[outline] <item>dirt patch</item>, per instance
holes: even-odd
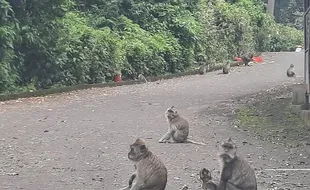
[[[291,85],[283,86],[273,88],[250,95],[245,96],[241,96],[223,101],[214,102],[209,104],[209,108],[202,109],[198,116],[202,120],[210,119],[209,126],[216,129],[217,139],[231,136],[237,141],[238,151],[244,158],[249,161],[256,172],[259,189],[273,190],[278,189],[297,189],[306,190],[310,188],[309,179],[310,153],[309,136],[310,132],[309,127],[305,126],[299,115],[293,109],[291,105]]]
[[[305,125],[301,119],[299,114],[294,111],[291,106],[291,95],[290,88],[286,87],[287,88],[275,89],[270,92],[259,95],[253,100],[247,102],[247,106],[242,107],[240,110],[237,110],[236,117],[234,121],[235,125],[243,130],[247,130],[253,135],[257,137],[261,140],[268,141],[274,144],[278,144],[290,148],[295,148],[300,146],[304,146],[310,143],[310,128]]]

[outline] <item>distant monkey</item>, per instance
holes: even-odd
[[[138,80],[146,83],[148,82],[146,78],[145,79],[144,75],[140,74],[138,76]]]
[[[223,74],[229,74],[230,70],[230,66],[231,67],[229,62],[227,63],[223,66]]]
[[[234,142],[230,138],[226,141],[222,142],[220,148],[220,152],[219,156],[222,166],[220,177],[220,181],[217,187],[212,189],[212,186],[208,187],[211,190],[257,190],[257,183],[255,173],[249,164],[242,158],[235,153],[237,148]],[[203,174],[201,178],[206,176],[211,178],[211,174],[208,174],[207,169],[202,169],[200,174]],[[207,184],[204,182],[209,180],[203,180],[203,184]],[[206,190],[208,189],[203,189]]]
[[[247,55],[249,56],[242,56],[242,60],[245,65],[245,66],[249,66],[249,62],[251,62],[254,55],[252,54]]]
[[[294,70],[294,65],[292,64],[290,64],[289,68],[287,70],[287,76],[290,77],[296,77]]]
[[[130,151],[128,154],[128,158],[135,163],[136,173],[132,174],[129,180],[129,186],[120,190],[165,190],[167,182],[167,170],[163,162],[147,148],[144,140],[138,138],[134,143],[130,145]]]
[[[166,143],[166,142],[170,143],[169,139],[172,138],[174,144],[175,143],[191,143],[201,145],[206,145],[203,143],[197,142],[188,139],[189,129],[189,122],[184,118],[180,116],[174,108],[174,106],[172,106],[168,108],[165,113],[167,119],[169,123],[168,130],[166,134],[159,140],[159,143]]]
[[[207,70],[207,65],[201,65],[199,69],[199,74],[202,75],[206,74]]]

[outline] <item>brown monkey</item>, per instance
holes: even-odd
[[[146,78],[145,79],[144,75],[140,74],[138,76],[138,80],[139,80],[146,83],[148,82]]]
[[[294,65],[292,64],[290,64],[290,66],[287,70],[287,76],[290,77],[295,77],[296,76],[294,70]]]
[[[220,148],[221,150],[219,156],[222,166],[220,178],[220,181],[218,185],[217,190],[257,190],[257,183],[255,173],[249,164],[243,158],[236,154],[237,147],[230,137],[227,141],[222,142]]]
[[[255,173],[249,164],[242,158],[235,153],[237,148],[233,141],[229,138],[228,140],[222,143],[220,147],[221,151],[219,155],[222,166],[219,185],[217,185],[210,181],[211,179],[211,173],[208,169],[203,168],[200,173],[200,177],[203,182],[202,184],[204,190],[257,190],[257,183]]]
[[[212,180],[211,173],[208,169],[204,168],[200,171],[199,176],[200,174],[200,178],[202,181],[203,182],[202,185],[203,190],[216,190],[217,187],[218,186],[211,181]]]
[[[136,172],[132,174],[129,180],[129,187],[124,188],[121,190],[165,190],[167,182],[167,170],[163,162],[147,148],[144,140],[138,138],[130,147],[130,152],[128,153],[128,157],[131,161],[135,162]]]
[[[230,70],[230,66],[231,67],[229,62],[227,63],[223,66],[223,74],[229,74]]]
[[[254,55],[252,54],[247,55],[249,56],[242,56],[242,60],[245,65],[245,66],[249,66],[249,62],[251,62]]]
[[[205,65],[201,65],[199,68],[199,74],[202,75],[206,74],[207,70],[207,66]]]
[[[184,118],[180,116],[174,108],[174,106],[172,106],[168,108],[165,113],[167,119],[169,123],[168,131],[167,132],[159,141],[159,143],[163,143],[167,142],[170,143],[169,139],[172,138],[174,144],[175,143],[191,143],[201,145],[206,145],[203,143],[197,142],[188,139],[189,129],[189,122]]]

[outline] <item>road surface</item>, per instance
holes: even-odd
[[[54,190],[91,189],[117,190],[127,184],[128,178],[134,170],[133,164],[127,159],[130,144],[138,137],[145,138],[151,151],[160,157],[166,165],[169,173],[167,190],[177,190],[186,184],[193,190],[200,189],[200,182],[198,178],[198,172],[203,167],[215,170],[214,175],[218,175],[219,166],[216,157],[218,142],[230,136],[235,139],[240,147],[239,152],[247,158],[257,173],[260,189],[267,189],[277,178],[275,173],[262,171],[266,168],[277,167],[282,161],[287,159],[285,149],[280,147],[276,149],[270,144],[256,140],[245,134],[237,132],[230,124],[224,113],[229,113],[231,108],[220,103],[229,102],[240,97],[253,94],[280,86],[293,84],[303,80],[303,53],[269,53],[264,55],[265,64],[255,64],[250,67],[233,67],[230,75],[221,75],[219,70],[202,76],[198,75],[145,84],[86,90],[40,98],[32,98],[5,102],[0,105],[0,189]],[[179,113],[188,119],[191,125],[190,136],[193,140],[206,142],[207,146],[202,146],[190,144],[161,144],[156,142],[166,132],[167,122],[164,116],[165,110],[173,104]],[[296,79],[286,77],[286,70],[291,63],[295,63]],[[281,178],[282,187],[291,182]],[[247,141],[249,145],[243,145],[242,141]]]

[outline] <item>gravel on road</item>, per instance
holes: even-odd
[[[0,103],[0,154],[0,189],[54,190],[93,189],[116,190],[126,185],[130,175],[134,170],[133,163],[128,160],[127,155],[130,145],[138,136],[146,139],[150,150],[161,158],[168,168],[168,190],[178,190],[184,185],[188,185],[191,190],[200,189],[199,170],[203,167],[213,170],[215,176],[218,175],[219,166],[216,155],[218,143],[225,138],[231,137],[237,141],[240,154],[246,157],[257,172],[259,184],[259,189],[272,189],[272,185],[279,189],[289,187],[293,189],[310,189],[299,184],[309,178],[309,173],[301,172],[296,175],[303,179],[296,178],[287,172],[280,174],[263,170],[267,168],[277,167],[288,159],[287,149],[256,139],[246,133],[238,132],[231,124],[227,115],[232,114],[235,108],[234,103],[238,98],[274,89],[280,86],[287,86],[301,82],[303,78],[303,53],[284,53],[264,53],[264,63],[255,64],[249,67],[241,66],[232,68],[231,74],[224,75],[217,71],[201,75],[196,75],[136,85],[92,89],[41,97],[14,100]],[[164,116],[165,110],[173,104],[180,114],[190,121],[190,139],[206,142],[207,146],[202,146],[190,144],[163,144],[156,142],[166,131],[168,124]],[[298,78],[286,78],[286,70],[291,63],[295,64],[295,70]]]

